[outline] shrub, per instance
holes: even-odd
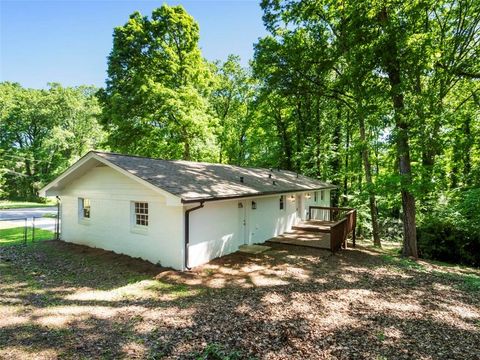
[[[449,201],[437,206],[433,211],[426,215],[421,224],[417,230],[418,244],[420,256],[425,258],[476,266],[480,266],[480,189],[472,189],[461,192],[450,194]]]

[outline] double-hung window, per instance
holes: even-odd
[[[80,219],[89,219],[90,217],[90,209],[91,211],[90,199],[86,198],[79,198],[79,215]]]
[[[281,195],[279,201],[279,208],[280,210],[284,210],[285,208],[285,196],[283,195]]]
[[[146,202],[134,202],[134,223],[136,226],[147,227],[149,223],[149,214],[148,203]]]

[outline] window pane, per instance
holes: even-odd
[[[82,198],[81,201],[82,214],[83,218],[90,218],[90,200],[86,198]]]
[[[140,202],[136,202],[134,203],[135,211],[135,221],[136,225],[144,226],[148,226],[148,203]]]

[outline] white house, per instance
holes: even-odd
[[[61,239],[65,241],[110,250],[181,270],[206,263],[214,258],[234,252],[243,244],[261,243],[288,230],[306,216],[310,205],[330,206],[330,191],[334,186],[289,171],[257,168],[245,168],[228,165],[182,161],[172,161],[91,151],[39,192],[41,196],[58,196],[61,202]]]

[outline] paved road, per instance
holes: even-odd
[[[30,208],[16,209],[0,210],[0,220],[5,219],[16,219],[23,218],[42,217],[48,214],[56,214],[58,208],[54,207],[41,207],[39,208]]]
[[[0,228],[8,228],[20,226],[23,226],[24,221],[15,221],[15,219],[22,219],[27,218],[27,226],[32,226],[32,217],[42,217],[46,215],[54,215],[58,212],[56,207],[42,207],[40,208],[26,208],[20,209],[0,210]],[[35,227],[49,230],[53,231],[55,228],[55,219],[48,217],[49,218],[35,219]]]

